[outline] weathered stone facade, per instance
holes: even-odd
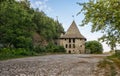
[[[82,35],[79,31],[79,30],[76,25],[74,20],[71,25],[65,34],[61,35],[60,40],[59,38],[59,43],[61,46],[65,46],[63,47],[65,48],[67,53],[78,53],[82,54],[85,53],[85,44],[86,38],[83,36]]]

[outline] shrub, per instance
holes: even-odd
[[[18,55],[25,56],[34,55],[34,52],[27,49],[21,48],[16,49],[11,51],[14,52],[14,55]]]
[[[34,52],[39,53],[45,53],[46,52],[46,48],[41,46],[38,46],[34,47]]]
[[[55,48],[56,52],[65,53],[66,51],[64,47],[62,46],[57,46],[57,48],[56,50]]]
[[[65,53],[66,51],[64,47],[63,46],[59,46],[51,43],[49,43],[46,47],[47,52],[50,53]]]
[[[115,50],[115,54],[119,59],[120,57],[120,50]]]
[[[0,55],[0,60],[5,59],[14,58],[24,56],[28,56],[35,55],[35,52],[31,51],[28,50],[23,48],[19,48],[15,49],[14,47],[14,49],[8,48],[3,48],[2,50],[1,48]]]
[[[101,43],[97,41],[89,41],[85,43],[86,53],[97,54],[101,54],[103,50],[103,47]]]

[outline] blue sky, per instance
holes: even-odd
[[[65,30],[66,31],[69,27],[73,20],[75,20],[76,24],[77,24],[80,31],[87,39],[88,41],[95,40],[96,40],[103,35],[103,34],[99,32],[93,33],[91,33],[91,26],[89,25],[87,25],[83,27],[79,26],[84,18],[84,14],[81,13],[80,15],[76,16],[76,14],[80,11],[82,7],[75,3],[80,2],[85,2],[89,0],[30,0],[31,4],[31,7],[35,8],[39,8],[39,10],[41,10],[45,12],[47,16],[48,16],[56,20],[58,16],[58,19],[61,24],[62,23],[63,26]],[[110,49],[105,43],[101,43],[103,44],[104,51],[109,51]],[[74,15],[74,18],[71,16]]]

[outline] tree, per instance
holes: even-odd
[[[93,23],[91,24],[92,28],[91,31],[94,32],[100,31],[104,33],[103,37],[100,38],[100,40],[103,40],[101,41],[108,43],[106,44],[110,45],[112,50],[116,47],[116,44],[120,44],[120,8],[119,10],[120,6],[120,0],[89,0],[89,2],[83,3],[78,3],[81,7],[82,5],[82,8],[80,12],[78,13],[79,15],[82,11],[84,13],[85,17],[83,20],[81,25],[83,26],[89,23]]]
[[[5,0],[7,1],[2,1],[4,2],[0,3],[0,43],[4,45],[4,47],[8,47],[23,48],[31,46],[32,45],[28,45],[30,42],[31,41],[32,43],[32,36],[31,38],[33,26],[32,20],[32,16],[30,12],[29,10],[28,12],[29,8],[28,10],[24,7],[25,5],[25,3],[23,7],[23,4],[21,3],[19,3],[14,0]],[[26,41],[25,43],[23,42]],[[21,43],[22,41],[22,45]],[[29,43],[27,43],[28,41]]]
[[[20,48],[31,49],[32,45],[34,45],[33,42],[34,41],[33,38],[34,35],[32,34],[36,33],[41,36],[38,37],[44,38],[45,43],[53,42],[54,44],[55,39],[59,37],[62,32],[64,32],[62,25],[57,21],[49,17],[42,11],[36,10],[30,7],[30,4],[28,0],[17,1],[15,0],[1,0],[0,3],[0,46],[2,46],[4,48]],[[38,43],[40,43],[39,40]]]
[[[103,35],[102,37],[98,39],[99,41],[106,42],[107,45],[108,43],[108,47],[109,45],[112,51],[115,50],[117,43],[117,38],[114,36],[115,35],[108,32],[107,34],[109,35]]]
[[[42,36],[49,42],[50,41],[52,41],[60,36],[61,33],[64,32],[62,25],[57,21],[56,21],[51,18],[47,16],[46,15],[45,13],[41,11],[40,13],[39,10],[35,10],[34,13],[33,21],[36,27],[35,31],[37,32]]]
[[[88,52],[92,54],[101,54],[103,52],[103,48],[101,43],[97,41],[89,41],[85,43],[85,48],[87,53]]]

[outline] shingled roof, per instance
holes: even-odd
[[[62,36],[59,38],[81,38],[86,40],[86,39],[80,32],[75,22],[76,21],[73,21],[66,33]]]

